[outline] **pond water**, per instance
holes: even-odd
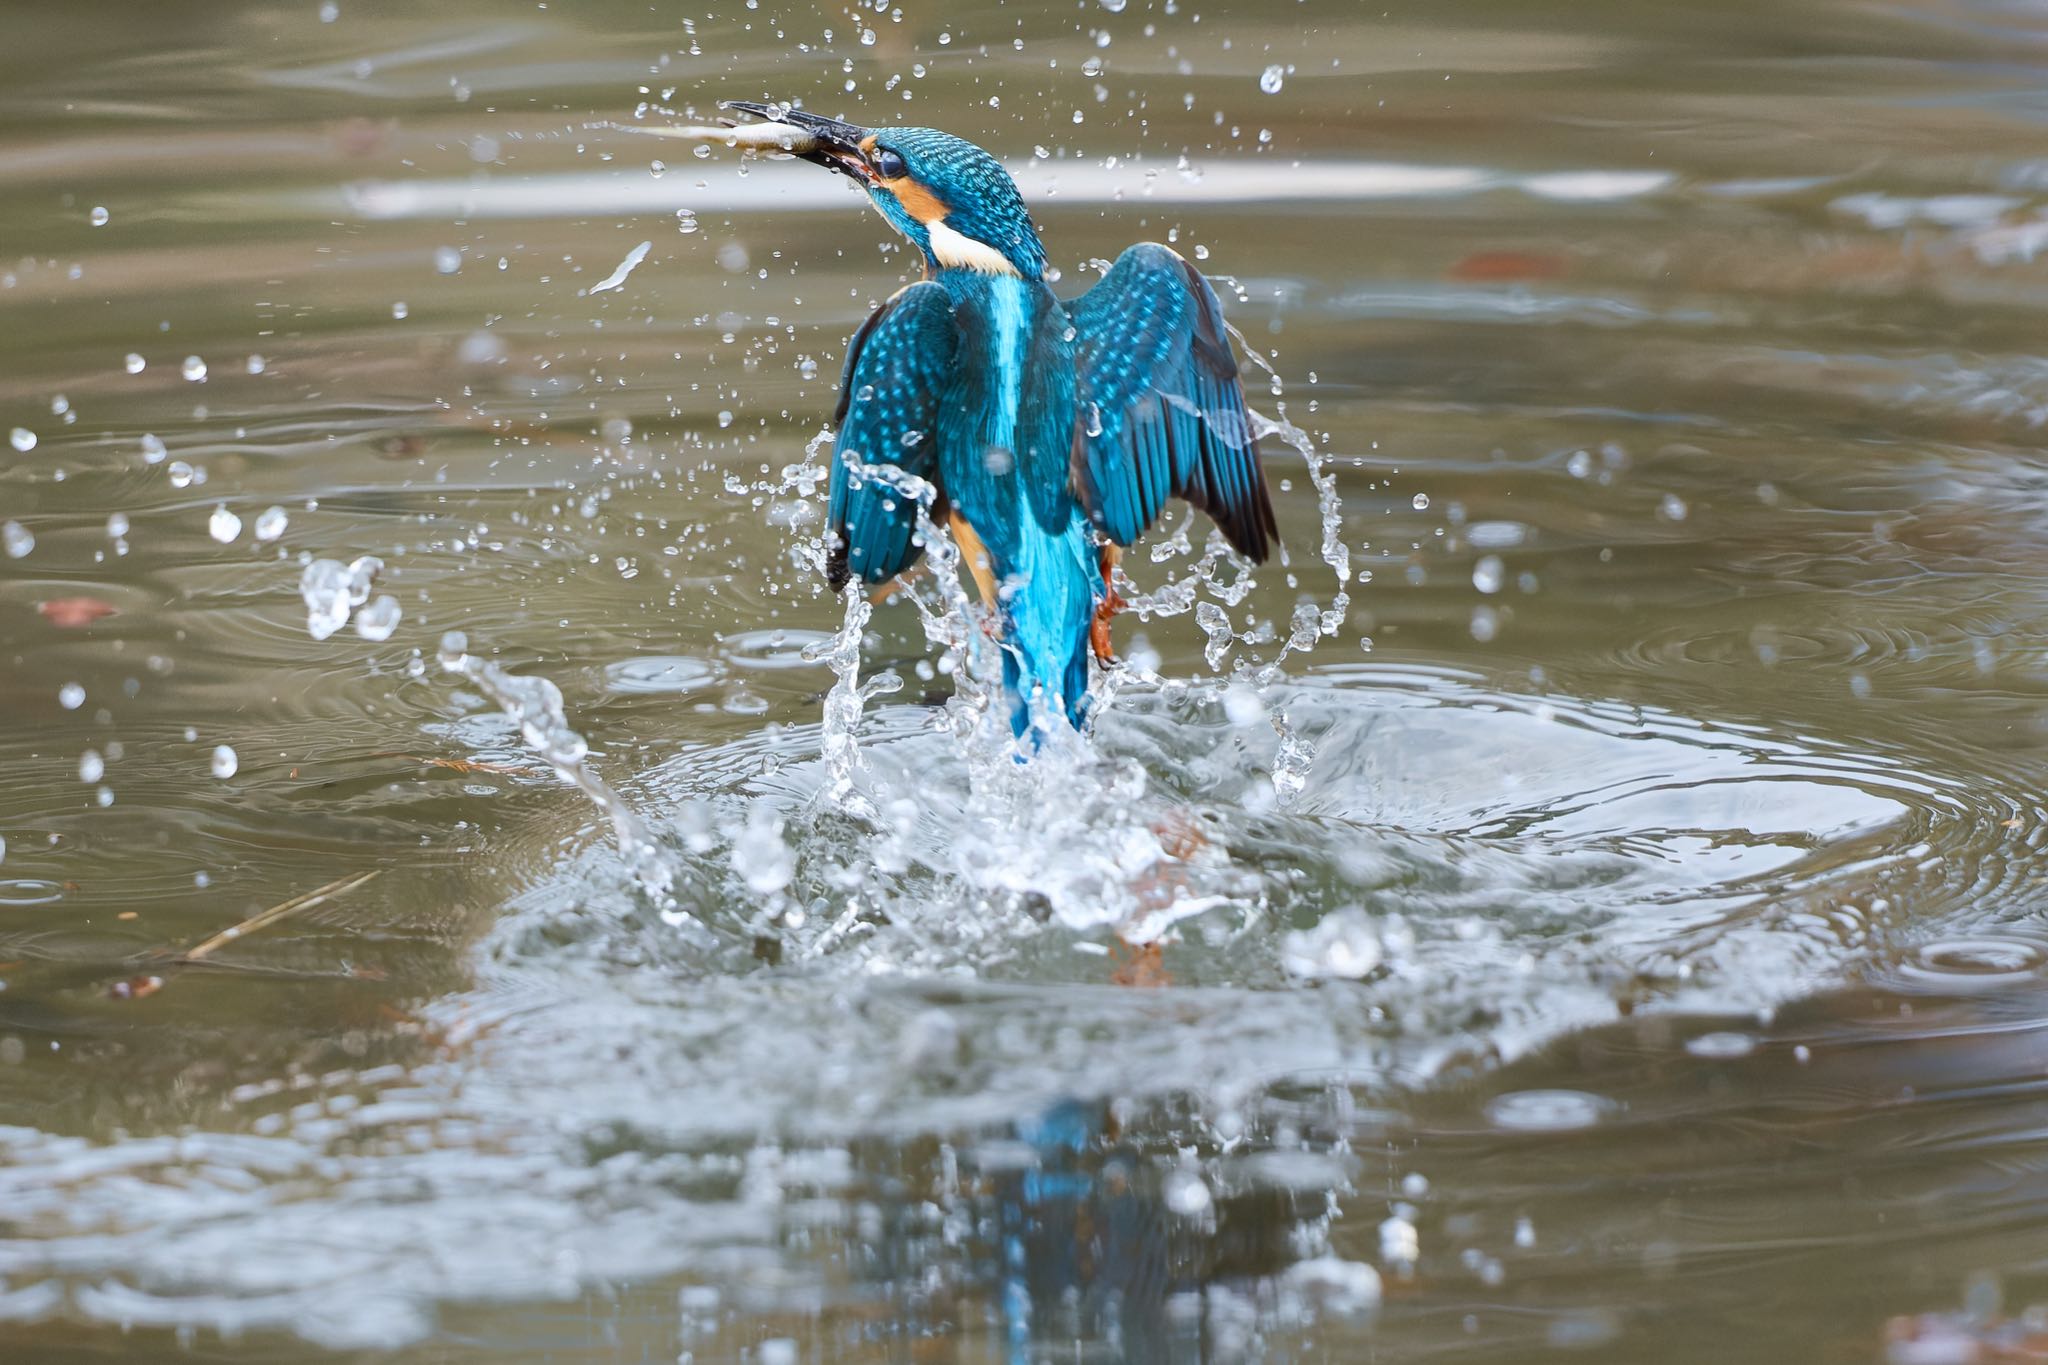
[[[0,78],[0,840],[0,1348],[31,1361],[1163,1360],[1971,1360],[2048,1336],[2048,813],[2048,666],[2048,361],[2048,20],[2022,4],[1263,4],[1156,0],[916,5],[51,4],[18,4]],[[1123,669],[1088,744],[1019,770],[981,761],[917,610],[897,599],[852,633],[804,556],[844,339],[911,266],[853,189],[815,169],[634,135],[737,96],[947,127],[1011,161],[1070,293],[1132,240],[1168,240],[1212,273],[1258,369],[1253,405],[1304,432],[1318,458],[1266,441],[1286,555],[1245,580],[1172,522],[1126,561],[1154,608],[1118,620]],[[498,702],[551,679],[591,791],[561,781]],[[822,726],[838,640],[902,686],[865,696],[857,730]],[[1316,469],[1333,476],[1347,584],[1326,557]]]

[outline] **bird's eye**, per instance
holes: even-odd
[[[874,155],[872,164],[877,175],[883,179],[897,179],[907,174],[907,167],[903,158],[896,152],[886,149],[879,149]]]

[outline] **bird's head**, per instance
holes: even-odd
[[[846,175],[862,187],[883,216],[920,250],[933,270],[949,267],[1038,279],[1047,267],[1045,253],[1015,183],[995,157],[965,140],[932,128],[904,127],[870,129],[783,106],[734,101],[724,106],[802,129],[805,136],[788,144],[796,156]]]

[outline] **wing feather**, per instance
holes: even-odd
[[[913,480],[924,480],[937,490],[933,516],[941,515],[945,497],[938,456],[940,403],[957,361],[959,334],[950,298],[941,286],[923,281],[903,289],[874,312],[850,342],[835,419],[838,428],[829,485],[827,579],[835,592],[856,575],[872,585],[885,582],[913,565],[923,552],[916,542],[917,506]]]
[[[1147,242],[1127,249],[1101,281],[1072,306],[1078,386],[1078,415],[1071,470],[1074,487],[1097,526],[1118,544],[1128,545],[1156,521],[1168,497],[1179,496],[1211,515],[1234,547],[1256,562],[1267,558],[1278,531],[1219,302],[1204,276],[1168,247]]]

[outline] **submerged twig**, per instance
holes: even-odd
[[[380,874],[381,869],[372,869],[344,877],[271,907],[207,939],[187,951],[161,950],[147,960],[163,969],[205,962],[219,949],[257,930],[267,927],[292,915],[358,889]],[[162,975],[145,974],[115,982],[108,990],[109,997],[119,1000],[139,1000],[157,993],[167,983]]]
[[[202,961],[219,949],[255,931],[269,926],[294,914],[356,890],[380,874],[381,869],[372,869],[342,878],[269,908],[213,936],[177,957],[177,962],[188,963]]]

